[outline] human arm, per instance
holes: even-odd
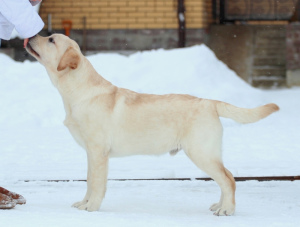
[[[28,38],[33,36],[37,34],[43,28],[44,24],[42,20],[30,3],[29,0],[0,0],[0,10],[1,14],[5,17],[7,21],[14,25],[17,31],[22,38]]]
[[[34,6],[40,3],[42,0],[29,0],[32,6]],[[24,45],[23,43],[24,49],[29,41],[29,38],[25,38],[24,41]]]

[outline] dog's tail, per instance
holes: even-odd
[[[219,101],[215,101],[216,107],[216,109],[220,117],[229,118],[237,122],[245,124],[248,123],[253,123],[258,121],[262,119],[279,110],[279,107],[275,104],[272,103],[250,109],[244,108],[240,108],[224,102]]]

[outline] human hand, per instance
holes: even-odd
[[[24,49],[26,47],[28,42],[29,42],[29,38],[25,38],[27,39],[24,39]]]
[[[29,0],[32,6],[34,6],[40,3],[42,0]]]

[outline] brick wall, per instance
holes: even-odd
[[[178,27],[177,14],[177,0],[43,0],[40,9],[40,14],[47,27],[48,18],[48,14],[52,14],[52,29],[62,29],[62,20],[71,20],[73,24],[73,29],[83,29],[83,18],[86,17],[86,29],[175,29]],[[211,4],[211,0],[185,0],[186,12],[186,27],[191,29],[207,27],[212,22]]]

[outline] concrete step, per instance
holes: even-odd
[[[256,43],[254,46],[254,48],[273,48],[277,49],[278,48],[285,49],[286,47],[285,43],[284,42],[284,41],[280,42],[272,42],[268,43],[262,42]]]
[[[253,52],[253,54],[257,56],[257,57],[262,56],[260,57],[265,56],[271,56],[269,57],[275,56],[279,56],[277,57],[282,56],[284,59],[285,51],[286,51],[285,48],[279,48],[281,47],[275,48],[270,48],[264,47],[266,48],[255,48]]]
[[[286,31],[285,27],[280,27],[276,29],[257,30],[256,33],[256,37],[259,38],[274,38],[274,37],[278,38],[282,38],[284,39],[286,35]]]
[[[253,67],[266,66],[270,66],[281,67],[285,68],[285,59],[281,56],[277,56],[267,57],[269,56],[264,57],[256,56],[253,60]]]
[[[267,88],[274,87],[278,88],[279,87],[285,87],[286,85],[286,80],[284,79],[282,80],[253,80],[252,82],[252,86],[257,87],[262,87]]]
[[[281,87],[286,86],[286,82],[285,73],[284,75],[278,76],[279,75],[275,76],[270,75],[268,76],[253,76],[252,78],[252,82],[251,84],[255,87]]]
[[[281,67],[271,67],[257,68],[253,67],[252,72],[252,78],[257,77],[277,77],[282,78],[280,77],[285,77],[286,71],[286,69]]]
[[[283,37],[284,38],[278,37],[280,38],[276,37],[256,37],[255,40],[255,44],[263,43],[265,44],[280,43],[285,42],[285,38]]]

